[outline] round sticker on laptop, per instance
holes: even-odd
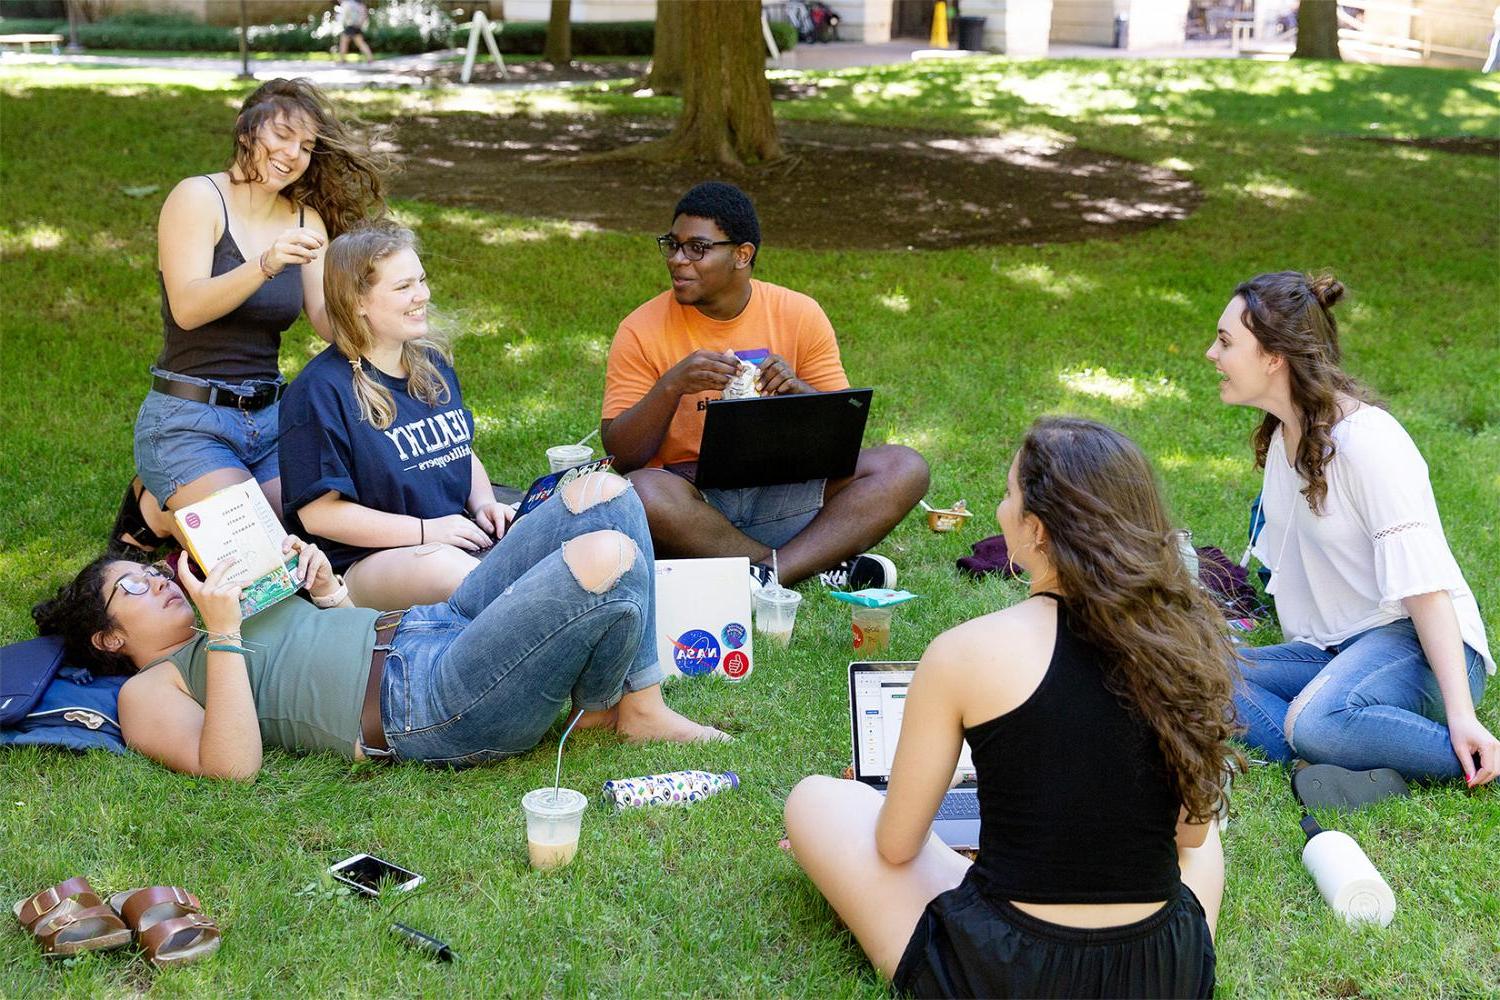
[[[722,668],[726,677],[732,680],[739,680],[745,677],[750,671],[750,663],[748,658],[743,652],[736,650],[730,652],[725,655]]]
[[[720,659],[720,647],[718,642],[710,632],[699,629],[692,629],[683,633],[678,639],[674,640],[672,653],[675,666],[683,675],[696,676],[710,673],[718,666]]]
[[[736,622],[730,622],[723,627],[720,636],[726,649],[736,650],[743,646],[747,636],[747,631],[743,624]]]

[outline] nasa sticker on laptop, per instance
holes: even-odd
[[[720,645],[712,634],[701,629],[689,629],[672,642],[672,653],[674,664],[678,671],[686,676],[698,676],[711,673],[718,667],[720,660]]]

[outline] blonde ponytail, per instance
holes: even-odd
[[[396,411],[393,397],[388,389],[374,380],[365,370],[361,358],[349,359],[353,373],[353,386],[355,398],[359,406],[361,420],[379,429],[385,429],[393,422]]]

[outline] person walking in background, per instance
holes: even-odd
[[[341,0],[338,6],[342,30],[339,41],[339,58],[342,63],[349,51],[351,41],[356,45],[367,61],[373,61],[373,54],[364,34],[369,22],[369,6],[362,0]]]
[[[1488,54],[1481,71],[1487,74],[1493,72],[1500,67],[1500,5],[1497,5],[1493,15],[1493,27],[1489,42]]]

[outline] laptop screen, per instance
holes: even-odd
[[[905,699],[917,665],[913,662],[888,663],[860,662],[850,664],[850,696],[855,776],[860,780],[885,783],[889,778],[903,719]],[[971,751],[965,740],[960,754],[959,767],[969,776],[973,771]]]

